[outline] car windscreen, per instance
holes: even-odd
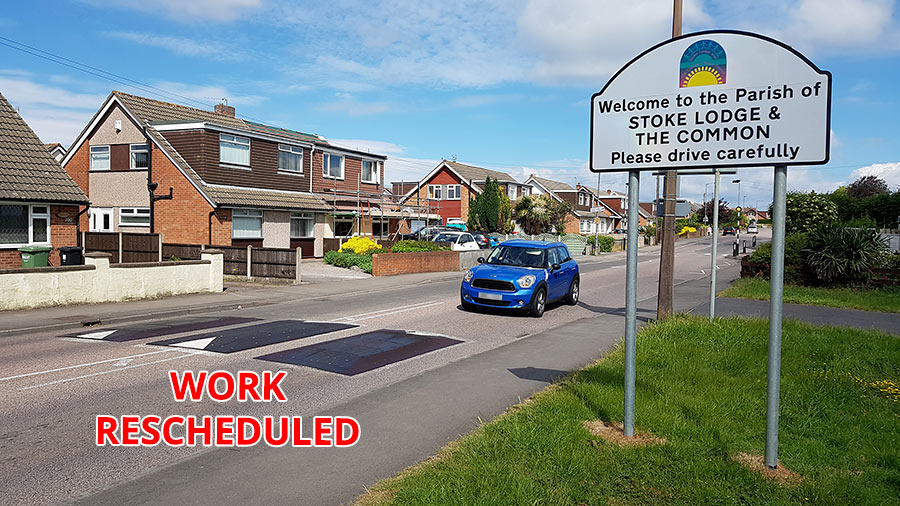
[[[433,241],[436,242],[442,242],[455,243],[457,240],[458,234],[451,234],[441,233],[436,236]]]
[[[546,261],[545,250],[540,248],[534,248],[518,246],[505,246],[501,245],[493,250],[487,260],[489,264],[539,268],[544,268]]]

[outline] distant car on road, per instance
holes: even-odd
[[[456,251],[467,251],[480,249],[480,246],[473,236],[473,235],[467,232],[451,231],[447,231],[438,234],[433,238],[432,242],[446,243],[450,244],[451,250]]]
[[[750,234],[758,234],[758,226],[755,224],[750,224],[747,229],[747,232]]]
[[[430,226],[423,227],[409,234],[403,234],[399,236],[400,240],[419,240],[430,241],[439,233],[447,231],[457,231],[459,230],[441,225],[432,225]]]
[[[563,243],[520,240],[509,240],[496,246],[486,260],[480,257],[479,264],[467,271],[462,281],[460,296],[463,309],[470,310],[480,307],[502,308],[527,311],[536,318],[542,316],[548,302],[563,300],[572,305],[577,304],[580,292],[580,278],[579,267]]]
[[[488,234],[483,232],[472,232],[472,234],[481,249],[489,249],[496,245],[496,244]]]
[[[446,227],[456,229],[463,231],[467,231],[467,226],[466,222],[461,219],[455,218],[451,218],[447,220]]]
[[[729,226],[723,228],[723,236],[728,235],[736,235],[736,231],[735,227]]]

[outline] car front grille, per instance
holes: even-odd
[[[493,290],[514,292],[515,288],[512,282],[500,280],[481,278],[477,278],[472,281],[471,285],[475,288],[479,288]]]
[[[485,305],[496,306],[507,306],[510,304],[508,301],[496,300],[487,299],[476,297],[472,299],[477,303]]]

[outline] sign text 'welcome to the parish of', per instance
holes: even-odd
[[[725,167],[823,164],[829,160],[831,74],[821,70],[795,50],[777,41],[756,34],[732,31],[712,31],[692,34],[664,42],[644,52],[622,68],[592,100],[590,167],[595,172],[686,167]]]

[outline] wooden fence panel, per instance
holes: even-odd
[[[246,263],[247,257],[247,247],[217,246],[211,246],[215,248],[223,251],[224,271],[225,275],[247,275],[247,267]]]
[[[84,252],[99,252],[110,253],[112,256],[109,263],[119,263],[118,252],[118,233],[114,232],[86,232],[84,235]]]
[[[175,257],[184,260],[200,260],[202,249],[200,245],[192,244],[163,243],[163,260],[165,261]]]
[[[293,279],[296,275],[296,250],[277,248],[253,248],[251,255],[251,276],[256,277],[268,277]]]
[[[122,263],[150,262],[154,262],[158,261],[159,255],[159,234],[135,233],[122,233]]]

